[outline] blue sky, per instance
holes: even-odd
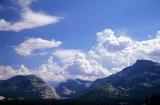
[[[58,0],[29,0],[30,2],[28,3],[24,0],[17,0],[17,3],[13,0],[0,0],[0,19],[4,22],[0,22],[0,65],[6,66],[10,66],[14,68],[19,68],[19,66],[23,64],[29,69],[36,69],[43,64],[47,63],[49,58],[55,59],[58,65],[63,65],[62,60],[56,57],[52,54],[58,50],[71,50],[72,53],[78,50],[80,53],[84,53],[87,59],[93,59],[105,68],[109,67],[113,68],[117,64],[103,63],[105,62],[109,62],[110,58],[106,58],[106,61],[92,57],[87,54],[91,51],[98,53],[95,50],[99,42],[97,42],[98,38],[96,35],[97,32],[103,32],[103,30],[108,29],[104,34],[108,34],[108,31],[114,31],[114,34],[118,39],[115,40],[120,42],[117,43],[121,45],[122,39],[127,38],[119,38],[122,35],[129,37],[129,44],[132,40],[132,44],[137,42],[142,43],[142,41],[156,40],[157,33],[160,29],[160,1],[158,0],[108,0]],[[21,44],[30,39],[31,38],[40,38],[47,41],[51,41],[51,39],[62,42],[63,43],[57,46],[53,46],[42,48],[35,48],[32,55],[24,56],[19,54],[14,50]],[[28,15],[30,11],[34,14],[39,13],[39,15],[47,16],[43,19],[49,19],[48,23],[43,22],[37,23],[38,25],[34,27],[27,28],[19,29],[13,29],[7,28],[11,26],[5,26],[5,30],[3,25],[9,23],[13,24],[22,20],[22,14],[27,14]],[[72,66],[78,74],[79,67],[81,70],[82,67]],[[58,17],[57,22],[53,22],[53,17],[49,17],[51,16]],[[107,42],[105,46],[110,46],[111,42]],[[43,55],[38,54],[41,52],[47,52]],[[125,64],[116,67],[121,67],[126,66],[126,62]],[[146,58],[141,56],[135,58]],[[112,49],[118,48],[115,45]],[[148,59],[152,59],[154,57],[149,57]],[[150,42],[145,42],[149,45]],[[119,48],[123,48],[124,42],[123,45]],[[154,50],[153,52],[159,52]],[[134,62],[136,60],[130,60]],[[39,24],[44,24],[40,26]]]

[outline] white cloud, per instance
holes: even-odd
[[[65,80],[63,79],[65,79],[63,75],[64,71],[64,68],[60,66],[55,62],[54,61],[53,57],[51,57],[47,60],[49,61],[45,64],[43,64],[39,67],[38,71],[35,71],[35,74],[37,74],[44,79],[50,81],[60,81],[58,82],[63,81]]]
[[[15,48],[15,51],[20,55],[27,56],[31,55],[34,51],[35,50],[45,50],[43,49],[53,48],[57,47],[62,44],[62,42],[54,40],[55,39],[49,40],[45,40],[41,38],[30,38],[26,40],[25,41]]]
[[[70,73],[68,74],[72,77],[75,76],[76,78],[76,76],[80,77],[80,76],[85,78],[90,76],[99,77],[106,76],[110,75],[110,72],[95,60],[91,58],[90,58],[88,54],[83,52],[79,50],[64,50],[60,49],[62,50],[58,50],[54,52],[53,51],[53,56],[57,58],[64,67],[65,68],[65,72]]]
[[[17,0],[17,4],[23,8],[28,8],[28,6],[33,2],[37,0]]]
[[[92,49],[87,52],[85,52],[78,50],[67,50],[63,49],[57,50],[53,52],[53,56],[57,58],[57,62],[59,62],[64,65],[65,72],[67,72],[71,79],[72,78],[79,78],[92,79],[103,77],[110,75],[119,71],[123,69],[123,68],[132,64],[138,59],[149,59],[158,62],[160,62],[159,60],[160,54],[159,55],[160,49],[160,43],[159,32],[157,32],[157,36],[154,38],[149,40],[141,41],[136,41],[126,35],[121,36],[117,35],[110,29],[106,29],[101,32],[97,32],[97,42]]]
[[[157,31],[156,38],[160,38],[160,31]]]
[[[21,16],[20,20],[16,21],[18,22],[13,23],[9,22],[4,19],[0,19],[0,31],[21,31],[21,30],[34,28],[47,25],[49,24],[53,24],[58,22],[58,20],[59,22],[61,18],[56,16],[53,16],[46,14],[38,12],[35,12],[30,9],[32,8],[29,8],[29,3],[30,5],[33,0],[17,0],[18,5],[20,6],[22,10],[21,11],[20,16]]]
[[[5,66],[1,65],[0,68],[0,79],[7,79],[11,77],[15,74],[15,70],[10,66]]]
[[[95,47],[99,48],[103,47],[109,52],[113,52],[120,51],[133,44],[133,40],[130,38],[126,36],[123,36],[117,37],[111,29],[105,29],[104,31],[100,32],[97,33],[97,46]]]
[[[20,66],[18,69],[14,69],[10,66],[8,66],[0,65],[0,79],[5,80],[3,79],[7,79],[13,76],[18,75],[27,75],[32,73],[27,69],[29,68],[26,68],[23,64],[21,65]]]
[[[104,31],[100,32],[97,33],[97,43],[94,47],[90,52],[90,55],[106,68],[109,70],[113,70],[109,68],[116,68],[125,67],[132,64],[138,59],[148,59],[159,62],[160,61],[156,58],[160,57],[156,55],[160,50],[160,39],[158,36],[152,39],[143,41],[136,41],[126,36],[116,36],[112,30],[110,29],[105,29]],[[111,72],[113,71],[109,71]]]
[[[61,82],[59,81],[64,81],[64,78],[62,74],[63,74],[64,70],[63,68],[59,66],[56,62],[54,62],[52,57],[50,57],[47,62],[46,64],[43,64],[39,66],[40,67],[34,69],[30,69],[28,68],[24,65],[23,64],[18,67],[18,69],[15,69],[10,66],[8,66],[0,65],[0,79],[2,80],[7,79],[16,75],[24,75],[33,74],[37,75],[41,77],[45,80],[48,81],[56,81]]]
[[[0,71],[1,76],[0,78],[2,78],[4,73],[4,77],[8,77],[14,74],[24,74],[31,73],[36,74],[40,76],[46,80],[53,81],[62,81],[66,79],[77,78],[92,80],[97,79],[95,78],[105,77],[110,75],[119,71],[123,68],[132,64],[138,59],[148,59],[153,61],[160,62],[159,58],[160,56],[160,42],[159,31],[157,32],[156,37],[148,40],[141,41],[137,41],[125,35],[121,36],[117,35],[110,29],[106,29],[101,32],[97,32],[97,41],[94,46],[90,50],[85,52],[80,50],[74,49],[57,49],[53,51],[53,53],[46,63],[41,65],[37,68],[33,70],[31,70],[27,68],[23,65],[18,69],[18,72],[11,67],[9,66],[0,66],[0,69],[4,69]],[[23,44],[20,44],[17,48],[21,49],[25,54],[30,54],[35,51],[33,50],[42,49],[56,47],[55,45],[60,46],[58,45],[62,43],[56,44],[50,44],[51,41],[47,41],[39,38],[37,42],[37,37],[32,39],[36,39],[36,41],[30,41],[26,40]],[[58,42],[54,40],[52,43],[56,43]],[[41,42],[46,42],[46,44],[41,44]]]
[[[83,55],[83,51],[82,53],[80,50],[66,49],[68,50],[61,49],[59,49],[55,51],[54,50],[53,54],[55,57],[59,59],[60,63],[66,64],[64,65],[67,66],[67,63],[73,63],[73,59],[74,60],[76,56]]]
[[[7,28],[11,26],[11,23],[7,22],[3,19],[0,19],[0,30],[4,30],[5,31],[9,29]]]

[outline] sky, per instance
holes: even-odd
[[[136,62],[137,59],[147,59],[159,62],[160,52],[160,0],[85,0],[14,0],[1,0],[0,3],[0,79],[6,79],[16,75],[20,75],[35,74],[47,81],[54,81],[59,82],[68,79],[73,79],[77,78],[89,80],[94,80],[98,78],[106,77],[119,71],[125,67],[131,65]]]

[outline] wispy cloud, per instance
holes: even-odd
[[[34,1],[32,0],[17,0],[18,7],[19,5],[21,8],[20,16],[20,20],[17,20],[19,21],[12,23],[13,22],[9,22],[4,19],[0,19],[0,31],[20,31],[25,29],[29,29],[38,27],[56,23],[60,21],[61,17],[53,16],[43,13],[39,12],[36,12],[32,11],[30,7],[28,6]]]
[[[17,8],[13,6],[6,6],[0,5],[0,11],[13,10],[17,10]]]
[[[30,55],[36,50],[44,50],[49,48],[53,48],[57,47],[63,43],[61,41],[57,41],[53,39],[51,40],[47,40],[40,38],[30,38],[26,40],[16,47],[15,50],[17,53],[17,54],[25,56],[29,56]],[[44,54],[44,51],[43,52]]]

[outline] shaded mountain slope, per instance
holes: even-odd
[[[89,81],[78,79],[75,80],[69,79],[67,81],[60,83],[58,87],[57,86],[56,90],[62,98],[74,98],[79,96],[82,95],[82,94],[86,88],[87,88],[91,85],[92,81]]]
[[[160,64],[158,63],[147,60],[137,60],[136,63],[131,66],[125,68],[121,71],[108,77],[104,78],[98,79],[92,83],[90,87],[88,88],[88,92],[81,97],[84,100],[95,100],[108,101],[106,100],[116,101],[120,103],[129,102],[143,101],[144,99],[153,95],[158,96],[156,95],[160,95],[160,89],[159,91],[160,85]]]
[[[4,80],[0,82],[0,96],[3,96],[8,98],[17,99],[33,100],[46,99],[58,99],[59,97],[54,89],[50,88],[41,78],[34,75],[30,75],[22,76],[24,75],[20,75],[13,77],[7,80]]]

